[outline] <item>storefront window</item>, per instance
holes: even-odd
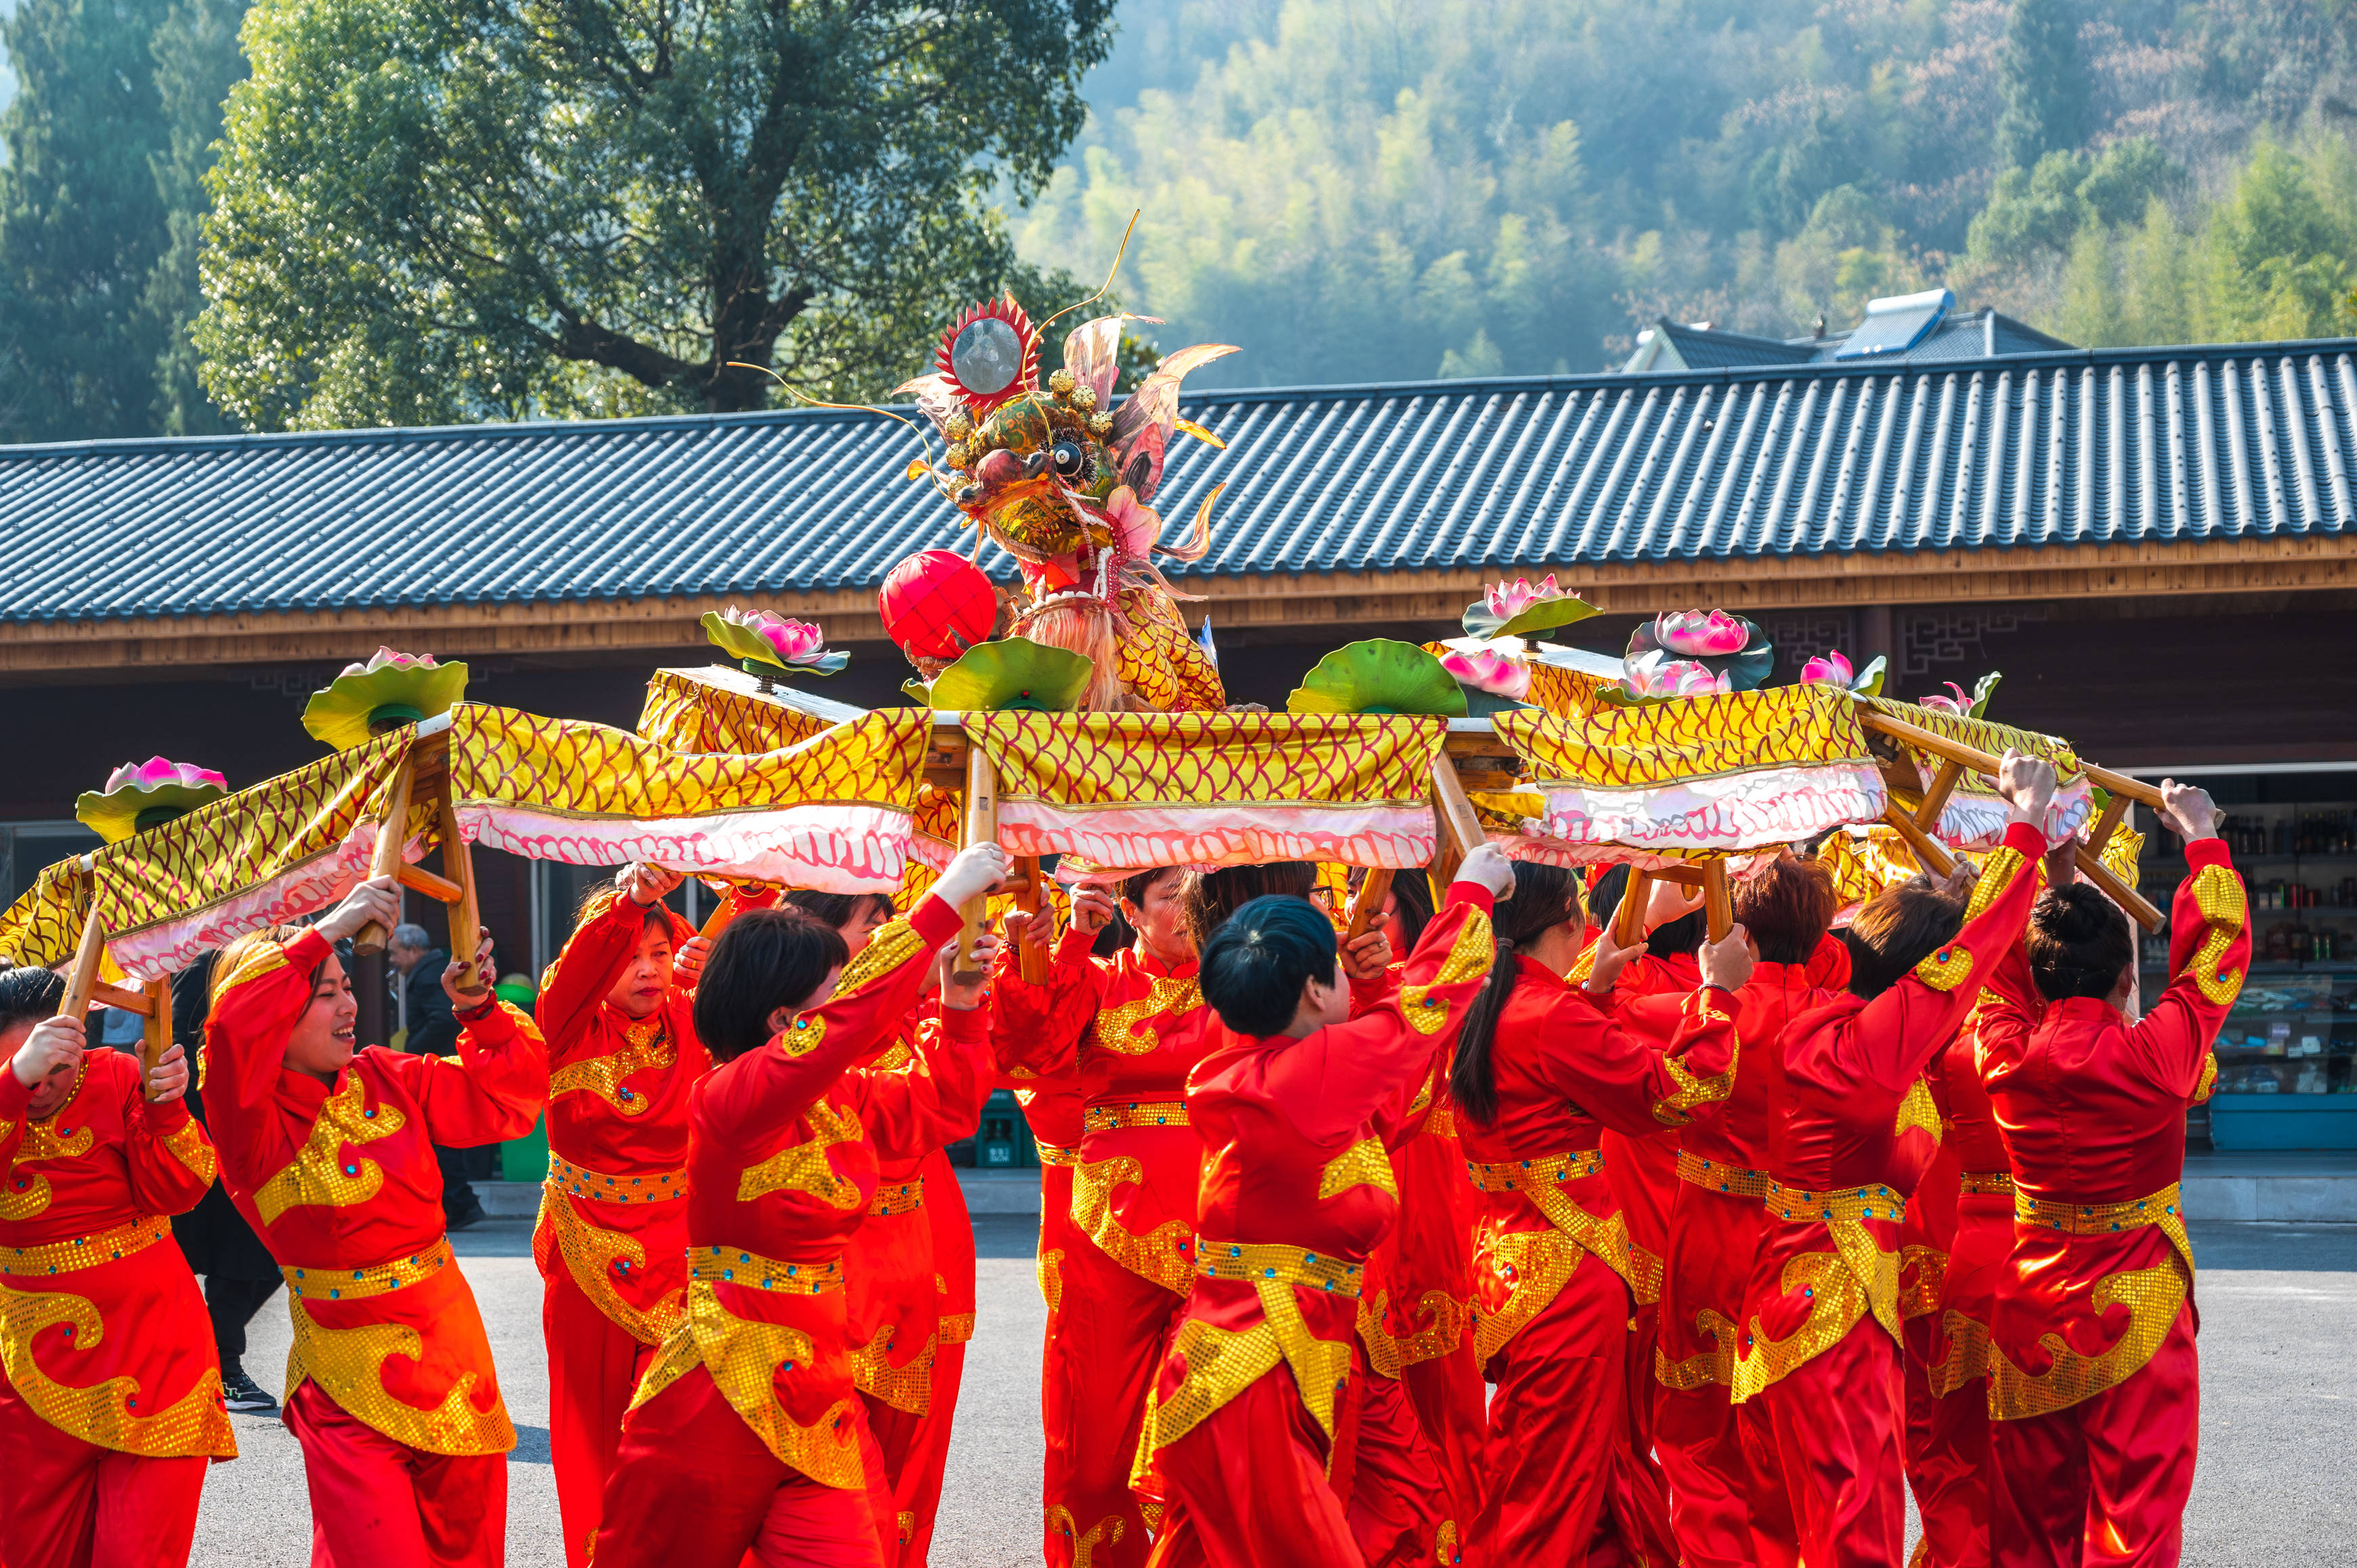
[[[2222,831],[2248,890],[2253,941],[2251,971],[2216,1044],[2220,1070],[2214,1099],[2188,1126],[2221,1150],[2357,1148],[2357,772],[2211,775],[2191,779],[2208,789],[2228,819]],[[2186,871],[2181,842],[2138,812],[2147,833],[2140,889],[2165,910]],[[2140,984],[2147,1001],[2168,983],[2167,931],[2142,939]]]

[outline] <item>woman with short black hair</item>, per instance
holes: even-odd
[[[860,1568],[898,1559],[895,1511],[880,1483],[880,1459],[855,1383],[842,1257],[875,1198],[880,1160],[920,1154],[960,1132],[991,1069],[983,985],[944,982],[942,1049],[897,1072],[856,1068],[899,1027],[962,922],[958,907],[1004,880],[1006,854],[987,843],[961,852],[909,918],[881,927],[853,961],[841,933],[798,908],[740,914],[714,943],[696,988],[694,1029],[716,1064],[692,1092],[687,1179],[688,1302],[685,1324],[664,1345],[635,1394],[604,1498],[594,1558],[601,1568],[716,1568],[813,1561]]]
[[[1467,856],[1449,897],[1380,1007],[1355,1016],[1330,918],[1302,897],[1252,898],[1211,931],[1203,950],[1202,992],[1220,1020],[1213,1045],[1187,1079],[1186,1105],[1203,1148],[1198,1250],[1189,1297],[1156,1375],[1138,1453],[1139,1470],[1159,1467],[1172,1497],[1156,1556],[1175,1563],[1351,1563],[1362,1555],[1328,1471],[1351,1378],[1364,1262],[1395,1220],[1396,1189],[1383,1139],[1407,1113],[1412,1098],[1484,983],[1493,954],[1488,908],[1512,878],[1503,854],[1485,844]]]

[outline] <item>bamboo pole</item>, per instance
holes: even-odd
[[[410,800],[415,771],[415,743],[404,757],[388,786],[385,810],[382,817],[368,875],[369,879],[393,875],[404,863]],[[382,924],[371,920],[352,937],[352,950],[356,956],[372,956],[382,952],[391,935]]]
[[[1437,828],[1435,857],[1430,869],[1436,895],[1443,894],[1468,854],[1487,841],[1477,812],[1458,779],[1453,763],[1445,756],[1434,759],[1432,796]]]
[[[2002,759],[1979,749],[1875,711],[1861,709],[1858,716],[1863,726],[1993,778]],[[2161,807],[2159,792],[2156,786],[2086,763],[2083,757],[2080,763],[2086,779],[2116,795],[2123,795],[2158,810]]]
[[[444,896],[453,940],[453,958],[462,966],[457,989],[471,996],[488,989],[491,978],[477,971],[476,955],[481,934],[478,893],[469,849],[460,831],[447,769],[436,788],[436,829],[442,855],[444,880],[450,886],[453,895]]]
[[[971,746],[966,754],[963,848],[996,841],[997,778],[995,767],[984,746]],[[958,943],[953,977],[959,984],[974,984],[983,973],[974,950],[985,928],[987,912],[987,895],[976,895],[962,909],[963,919]]]
[[[1029,936],[1039,929],[1043,903],[1039,857],[1024,857],[1017,863],[1020,882],[1012,885],[1016,907],[1027,915],[1025,932]],[[1039,940],[1018,943],[1017,958],[1023,980],[1032,985],[1045,985],[1049,977],[1049,954],[1044,936]]]
[[[86,919],[69,975],[68,987],[56,1015],[84,1019],[96,989],[106,935],[95,911],[96,894],[92,886],[92,907]],[[86,858],[84,869],[90,868]]]
[[[145,990],[149,1010],[144,1023],[141,1055],[143,1095],[146,1093],[147,1083],[171,1043],[172,1030],[171,1001],[168,980],[158,980],[148,983]]]
[[[1953,874],[1955,863],[1953,857],[1919,825],[1915,819],[1896,804],[1887,807],[1884,820],[1905,840],[1921,869],[1929,875],[1943,878]]]
[[[1614,913],[1613,936],[1617,945],[1625,948],[1641,945],[1646,936],[1644,918],[1654,874],[1632,865],[1621,901]]]
[[[1963,763],[1947,758],[1913,814],[1913,822],[1927,832],[1934,831],[1944,809],[1966,770]]]
[[[1382,918],[1383,905],[1389,895],[1395,873],[1392,868],[1380,867],[1368,869],[1351,905],[1344,940],[1345,944],[1361,935]]]
[[[1702,886],[1706,912],[1706,928],[1709,940],[1714,942],[1724,940],[1732,929],[1731,898],[1725,861],[1713,860],[1704,864]]]

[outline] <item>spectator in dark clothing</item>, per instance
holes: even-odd
[[[439,983],[449,960],[446,951],[432,945],[429,933],[420,926],[404,923],[393,930],[385,955],[403,1001],[406,1032],[403,1048],[407,1054],[451,1057],[456,1054],[458,1031],[449,999]],[[457,1148],[436,1144],[436,1152],[444,1180],[443,1204],[449,1230],[465,1230],[487,1217],[470,1181],[489,1177],[497,1147]]]
[[[225,1403],[231,1412],[268,1412],[276,1403],[242,1369],[247,1326],[284,1282],[277,1265],[217,1180],[195,1208],[171,1219],[174,1234],[193,1273],[205,1278],[204,1294],[221,1362]],[[200,1061],[214,955],[208,954],[172,980],[173,1036],[193,1064]],[[184,1098],[190,1112],[201,1122],[206,1116],[199,1087],[192,1082]]]

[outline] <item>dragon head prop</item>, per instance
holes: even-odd
[[[1021,563],[1028,599],[1016,617],[1016,632],[1091,658],[1100,671],[1084,707],[1199,705],[1202,672],[1168,644],[1172,627],[1186,642],[1177,594],[1152,562],[1154,555],[1191,563],[1206,553],[1215,488],[1204,498],[1186,535],[1166,542],[1162,519],[1150,504],[1164,475],[1168,443],[1178,433],[1222,448],[1217,436],[1178,415],[1178,389],[1189,371],[1237,350],[1227,345],[1196,345],[1168,355],[1125,400],[1114,401],[1123,323],[1157,318],[1115,315],[1086,322],[1064,338],[1062,366],[1039,383],[1040,334],[1011,295],[970,306],[942,334],[931,372],[901,384],[893,395],[911,397],[948,447],[941,462],[911,464],[910,478],[929,478],[942,496]],[[1138,665],[1174,658],[1186,666],[1168,680]],[[1142,636],[1161,651],[1149,656],[1130,646]]]

